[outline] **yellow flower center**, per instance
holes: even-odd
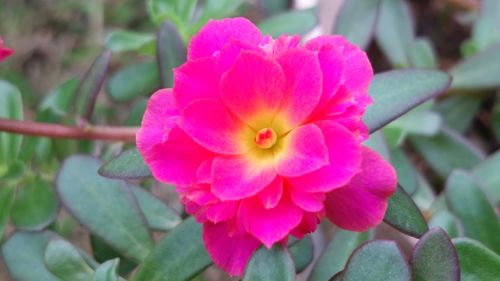
[[[276,144],[277,140],[277,135],[275,131],[271,128],[263,128],[256,133],[254,140],[257,146],[263,149],[267,149],[272,147]]]

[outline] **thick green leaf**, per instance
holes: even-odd
[[[411,279],[409,267],[401,251],[395,242],[391,241],[375,240],[365,244],[357,249],[351,256],[343,273],[342,281],[364,281],[368,280],[373,281],[410,281]]]
[[[451,128],[461,133],[465,131],[470,125],[480,105],[482,100],[480,97],[474,96],[456,95],[458,96],[451,96],[436,103],[435,106],[435,110],[440,113],[446,125]]]
[[[263,247],[254,253],[247,266],[243,280],[244,281],[265,281],[269,280],[278,281],[289,281],[296,280],[293,262],[288,251],[277,245],[268,250]]]
[[[122,181],[114,180],[99,176],[97,171],[101,164],[98,160],[85,156],[72,156],[64,161],[56,181],[58,191],[61,199],[66,208],[86,227],[93,233],[99,236],[107,243],[126,256],[136,261],[142,261],[149,253],[153,245],[153,241],[147,228],[146,223],[130,191]]]
[[[2,181],[15,180],[13,181],[20,180],[25,174],[25,166],[24,162],[18,159],[17,159],[15,160],[14,160],[10,163],[9,164],[4,171],[0,171],[0,181]]]
[[[334,33],[342,35],[351,42],[357,45],[363,49],[367,48],[373,36],[379,11],[379,7],[381,0],[351,0],[347,1],[344,1],[336,21],[334,28]]]
[[[130,187],[145,217],[150,228],[157,230],[162,230],[164,231],[172,229],[182,222],[182,221],[179,215],[160,200],[150,193],[141,188],[136,186],[130,185]]]
[[[430,137],[413,135],[409,137],[410,142],[417,151],[438,175],[445,179],[450,174],[453,169],[458,168],[469,169],[481,162],[485,157],[482,151],[464,137],[451,129],[443,127],[440,133],[434,136]]]
[[[395,169],[396,169],[398,181],[407,193],[412,194],[416,191],[418,184],[417,175],[415,169],[403,150],[400,148],[396,147],[391,149],[391,162]]]
[[[23,111],[21,94],[15,86],[4,80],[0,80],[0,118],[4,118],[18,120],[23,120]],[[0,171],[7,169],[7,164],[17,157],[21,146],[22,136],[8,133],[0,132]]]
[[[452,214],[446,210],[443,210],[432,216],[428,224],[430,228],[439,227],[446,231],[448,235],[452,238],[459,237],[462,233],[462,227],[460,223],[456,217]]]
[[[128,258],[123,255],[112,248],[101,239],[95,235],[90,235],[90,242],[92,247],[92,251],[93,255],[97,262],[101,263],[105,263],[107,261],[111,259],[119,258],[120,262],[118,267],[118,271],[120,274],[127,275],[131,272],[137,267],[137,263],[132,261]]]
[[[498,170],[500,166],[500,150],[491,155],[484,161],[479,164],[472,169],[471,174],[485,191],[488,196],[496,205],[500,205],[500,174]]]
[[[267,15],[272,15],[278,13],[283,12],[287,9],[289,4],[287,0],[259,0],[258,3],[259,5],[265,13]]]
[[[157,40],[156,51],[161,83],[163,88],[168,88],[173,86],[173,69],[174,68],[182,64],[186,59],[186,49],[182,40],[181,36],[174,25],[167,20],[160,29],[157,35]]]
[[[433,70],[414,69],[412,70],[404,70],[390,71],[375,75],[375,77],[369,89],[369,93],[372,97],[374,101],[373,105],[369,106],[363,119],[372,133],[418,105],[436,96],[448,88],[451,78],[445,73]]]
[[[307,236],[299,241],[290,240],[289,247],[290,254],[293,260],[295,267],[297,273],[301,272],[311,263],[313,259],[314,249],[312,240],[310,236]]]
[[[429,68],[433,69],[437,68],[437,62],[436,53],[430,40],[426,38],[419,38],[414,40],[411,44],[408,55],[410,62],[413,67],[420,68]]]
[[[2,246],[2,256],[10,276],[15,280],[22,281],[62,281],[50,272],[46,267],[44,263],[44,255],[45,249],[50,240],[57,237],[56,235],[50,232],[47,231],[43,232],[17,232],[8,239]]]
[[[369,236],[369,232],[352,232],[339,229],[335,233],[332,239],[322,253],[314,267],[310,277],[307,281],[319,281],[328,280],[329,278],[342,271],[352,252],[359,246],[368,240]]]
[[[124,125],[127,126],[140,126],[141,124],[142,119],[146,109],[148,101],[148,98],[144,97],[137,99],[132,106],[127,119],[126,120]]]
[[[500,254],[500,222],[494,210],[484,193],[479,189],[469,173],[459,170],[455,170],[450,176],[446,183],[446,199],[449,206],[453,213],[459,218],[463,225],[466,236],[478,240],[496,252]]]
[[[81,80],[78,86],[75,103],[75,114],[78,116],[83,116],[86,120],[90,120],[92,114],[94,109],[95,103],[103,85],[106,76],[107,70],[111,60],[111,51],[103,51],[94,61]]]
[[[189,218],[171,231],[168,235],[159,242],[147,259],[143,262],[138,271],[134,280],[137,281],[184,281],[189,280],[199,272],[211,264],[212,262],[206,251],[202,241],[202,227],[191,218]]]
[[[277,37],[283,34],[296,34],[303,35],[314,28],[318,24],[318,20],[314,9],[307,9],[303,10],[296,10],[278,14],[273,16],[262,22],[258,25],[261,30],[263,34],[269,34],[274,37]]]
[[[409,57],[407,53],[412,42],[414,35],[412,19],[409,8],[406,1],[402,0],[381,0],[380,10],[378,16],[378,20],[376,26],[375,37],[376,41],[385,55],[394,67],[406,67],[410,66]]]
[[[6,185],[0,187],[0,207],[1,205],[0,212],[0,242],[2,242],[5,229],[8,222],[12,205],[14,201],[15,195],[15,189],[13,185]]]
[[[139,179],[153,176],[148,166],[144,162],[142,157],[136,148],[132,148],[123,152],[113,159],[101,166],[98,171],[100,175],[110,178],[127,179]]]
[[[450,88],[457,89],[461,89],[472,90],[483,89],[500,88],[500,81],[497,74],[500,73],[500,44],[496,44],[489,47],[473,56],[458,64],[449,71],[453,78],[453,82]]]
[[[47,181],[40,179],[36,179],[18,187],[15,200],[11,212],[11,218],[16,228],[27,230],[40,230],[46,227],[55,220],[59,209],[59,204],[52,185]]]
[[[49,111],[54,116],[63,117],[67,114],[74,99],[78,85],[78,80],[74,78],[71,78],[55,88],[48,93],[40,104],[39,109],[41,111]]]
[[[114,52],[121,52],[137,50],[154,41],[155,37],[153,34],[145,33],[141,33],[132,31],[122,30],[118,30],[110,33],[106,39],[105,44],[106,48]]]
[[[484,281],[497,280],[500,275],[500,256],[495,253],[480,243],[474,240],[466,238],[457,238],[452,240],[457,252],[459,258],[461,281]]]
[[[480,50],[500,41],[500,20],[498,16],[500,13],[500,3],[496,0],[481,0],[481,7],[479,11],[479,14],[473,26],[472,31],[472,36],[473,42],[476,48]]]
[[[442,229],[438,228],[430,229],[426,234],[425,233],[415,246],[411,259],[413,279],[415,281],[460,281],[460,271],[457,253],[450,239]]]
[[[422,110],[418,107],[404,115],[387,125],[384,129],[395,128],[402,130],[404,134],[413,134],[431,136],[437,134],[442,124],[442,120],[439,114],[433,112],[429,110]]]
[[[150,61],[127,66],[124,68],[113,74],[106,84],[106,91],[113,100],[121,102],[130,100],[137,96],[150,94],[160,87],[160,79],[156,62]]]
[[[59,239],[54,239],[48,243],[45,251],[44,260],[47,267],[53,274],[65,281],[88,281],[93,276],[94,271],[85,261],[78,250],[65,240]]]
[[[412,199],[399,185],[393,195],[389,200],[388,207],[384,219],[385,222],[404,233],[417,238],[424,234],[428,229],[425,219]]]
[[[91,281],[116,281],[120,280],[117,274],[117,270],[119,263],[119,259],[114,259],[109,261],[108,261],[99,266],[96,270],[95,273],[90,280]]]

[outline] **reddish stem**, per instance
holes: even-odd
[[[53,138],[75,139],[96,140],[134,142],[138,127],[124,127],[102,126],[97,126],[77,127],[46,123],[26,121],[20,121],[0,118],[0,132],[2,131],[16,134],[38,136]]]

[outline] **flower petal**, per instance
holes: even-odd
[[[328,150],[321,130],[315,124],[308,124],[297,128],[296,128],[283,138],[283,147],[275,156],[275,166],[278,174],[287,177],[300,176],[318,169],[328,164]]]
[[[286,238],[290,231],[296,227],[301,222],[302,216],[302,210],[296,206],[289,198],[283,197],[279,204],[274,208],[270,209],[266,209],[258,198],[253,197],[242,201],[238,214],[238,218],[246,230],[263,243],[267,248],[271,248],[274,243]]]
[[[292,235],[299,239],[302,239],[306,234],[311,233],[316,230],[317,226],[320,221],[320,220],[324,215],[324,211],[323,211],[319,213],[315,213],[305,212],[303,214],[302,219],[299,225],[291,231]]]
[[[312,212],[319,212],[324,208],[324,204],[325,196],[323,192],[312,193],[303,191],[303,190],[291,187],[289,190],[290,196],[293,202],[296,205],[301,208],[305,211]]]
[[[361,148],[356,139],[346,128],[331,121],[323,121],[317,123],[322,132],[329,154],[329,164],[317,170],[299,177],[288,178],[289,182],[296,188],[309,192],[327,192],[331,190],[342,186],[348,183],[351,178],[359,171],[361,162]]]
[[[300,124],[309,116],[316,106],[321,98],[322,82],[323,77],[321,72],[321,68],[318,59],[317,53],[298,48],[296,49],[289,49],[279,56],[278,61],[282,68],[286,81],[286,89],[281,108],[287,117],[288,121],[292,127]]]
[[[2,38],[0,36],[0,62],[2,61],[14,53],[14,50],[8,48],[4,46],[4,43]]]
[[[246,125],[228,111],[224,105],[217,100],[205,99],[207,100],[198,100],[191,103],[183,110],[179,125],[189,135],[198,143],[209,150],[217,153],[230,155],[239,154],[246,152],[239,141],[240,136],[244,130],[250,130]]]
[[[236,215],[239,205],[239,201],[224,201],[222,202],[208,205],[205,212],[206,218],[213,223],[217,223],[228,220],[232,218]]]
[[[258,45],[262,39],[262,36],[260,31],[253,23],[246,19],[241,17],[239,18],[231,18],[219,20],[209,20],[207,24],[192,38],[188,48],[188,61],[199,58],[208,57],[221,50],[228,41],[232,39],[236,39],[254,45]]]
[[[147,154],[155,145],[162,143],[167,136],[171,128],[174,126],[179,114],[171,89],[161,89],[154,93],[149,99],[146,110],[143,117],[141,127],[136,136],[137,147],[143,155]]]
[[[271,163],[260,163],[251,159],[246,156],[236,156],[232,157],[219,157],[214,160],[212,166],[212,192],[222,200],[236,200],[245,198],[256,194],[270,184],[276,178],[276,173]]]
[[[174,70],[174,83],[173,90],[176,101],[181,110],[185,108],[190,102],[200,99],[219,99],[218,86],[218,82],[220,79],[221,73],[214,71],[216,64],[216,59],[212,57],[208,58],[204,58],[187,62]]]
[[[168,183],[182,185],[189,185],[196,182],[196,173],[201,163],[213,157],[213,154],[194,142],[186,133],[176,126],[172,128],[166,140],[162,143],[161,141],[149,148],[149,150],[144,150],[143,145],[138,145],[140,151],[145,161],[150,168],[155,178],[161,181]],[[142,138],[140,135],[138,138]]]
[[[279,202],[282,196],[283,192],[283,178],[279,176],[277,176],[273,181],[258,194],[259,198],[266,209],[274,208]]]
[[[254,52],[243,51],[237,59],[233,67],[223,76],[220,86],[221,96],[224,103],[230,109],[245,122],[257,130],[262,129],[261,118],[255,118],[267,113],[268,123],[271,123],[273,115],[279,106],[284,92],[284,84],[285,80],[283,72],[280,66],[274,61]]]
[[[327,215],[330,220],[341,228],[354,231],[364,231],[380,223],[384,216],[387,206],[387,201],[396,188],[397,180],[396,174],[393,167],[374,151],[363,146],[362,158],[362,171],[355,176],[348,184],[343,187],[334,190],[327,194],[325,203]]]
[[[247,264],[253,253],[257,250],[260,245],[259,241],[248,234],[235,234],[231,236],[228,225],[225,223],[214,224],[210,223],[204,223],[203,228],[203,241],[210,256],[214,263],[224,270],[231,276],[242,276]]]

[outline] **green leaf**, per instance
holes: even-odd
[[[65,281],[88,281],[94,273],[94,271],[85,261],[78,250],[65,240],[59,239],[54,239],[48,243],[45,251],[44,260],[47,267],[53,274]]]
[[[170,208],[157,198],[150,193],[137,186],[129,185],[146,219],[148,224],[152,229],[159,230],[167,231],[172,229],[182,222],[181,218],[175,211]]]
[[[469,169],[481,162],[485,157],[482,151],[463,136],[449,128],[443,127],[440,133],[431,137],[413,135],[409,137],[409,139],[412,145],[437,174],[443,178],[445,178],[450,174],[453,169],[458,168]]]
[[[382,0],[351,0],[347,1],[344,1],[341,9],[338,15],[334,28],[334,33],[342,35],[348,40],[363,49],[367,48],[372,38],[375,31],[376,23],[379,11],[379,6]]]
[[[111,259],[119,258],[120,262],[118,267],[118,271],[120,274],[127,275],[134,270],[137,266],[137,264],[121,254],[112,248],[101,239],[95,235],[90,235],[90,241],[92,249],[93,256],[94,256],[97,262],[104,263]]]
[[[101,265],[96,269],[95,273],[92,277],[91,281],[116,281],[120,280],[117,274],[117,270],[119,263],[119,259],[114,259],[106,262]]]
[[[194,12],[197,4],[197,0],[174,1],[170,0],[149,0],[147,6],[149,14],[153,21],[158,25],[162,24],[164,21],[168,20],[173,21],[176,26],[183,26],[189,23]]]
[[[477,186],[469,173],[459,170],[455,170],[450,176],[446,183],[446,199],[449,206],[453,213],[459,218],[463,225],[466,236],[478,240],[496,252],[500,254],[500,223],[495,211],[482,191]]]
[[[432,216],[428,224],[430,228],[439,227],[446,231],[448,235],[452,238],[456,237],[461,236],[462,232],[462,227],[460,223],[456,217],[452,214],[446,210],[442,210]]]
[[[54,192],[52,185],[47,181],[40,179],[36,179],[18,187],[15,200],[11,212],[11,218],[16,228],[26,230],[40,230],[46,227],[55,220],[59,209],[59,203]]]
[[[396,67],[408,67],[410,63],[407,52],[413,40],[414,35],[412,17],[407,2],[403,0],[381,0],[381,3],[376,25],[375,38],[377,43],[392,65]]]
[[[308,281],[320,281],[327,280],[331,277],[341,272],[344,268],[351,254],[355,249],[368,240],[369,236],[369,232],[352,232],[339,229],[335,231],[333,238],[329,243],[322,253],[314,267]]]
[[[288,251],[277,245],[268,250],[263,247],[256,251],[250,260],[247,266],[243,280],[244,281],[265,281],[269,280],[278,281],[289,281],[296,280],[293,262]]]
[[[475,55],[468,58],[455,66],[449,71],[453,78],[453,82],[451,86],[452,89],[457,89],[472,90],[498,88],[500,87],[500,81],[497,74],[500,73],[500,44],[495,44],[478,53]]]
[[[495,43],[500,41],[500,19],[497,17],[500,13],[500,5],[498,1],[494,0],[482,0],[481,3],[481,7],[479,10],[479,14],[476,21],[473,26],[472,31],[472,37],[475,46],[479,49],[483,49]]]
[[[310,236],[307,236],[302,239],[298,241],[295,239],[290,240],[289,245],[289,249],[293,262],[295,266],[295,270],[297,273],[301,272],[311,263],[313,259],[314,249],[312,240]]]
[[[259,0],[258,3],[259,7],[264,11],[266,15],[271,15],[286,11],[288,4],[289,4],[287,0]]]
[[[148,33],[143,33],[131,31],[123,30],[118,30],[110,33],[107,37],[105,41],[105,46],[110,50],[116,53],[136,50],[140,49],[146,45],[152,43],[155,39],[155,35]]]
[[[461,281],[482,281],[497,280],[500,275],[500,256],[495,253],[480,243],[474,240],[466,238],[457,238],[452,240],[457,252],[459,258]]]
[[[363,281],[367,280],[374,281],[410,281],[411,279],[409,267],[398,246],[393,241],[375,240],[365,244],[357,249],[351,256],[343,273],[342,281]]]
[[[283,34],[296,34],[303,35],[310,31],[318,24],[318,20],[314,9],[307,9],[303,10],[296,10],[278,14],[271,17],[262,22],[258,25],[261,30],[263,34],[269,34],[274,37],[277,37]]]
[[[23,120],[23,111],[21,94],[17,88],[8,82],[0,79],[0,118],[4,118],[16,120]],[[0,171],[5,168],[1,166],[6,165],[17,157],[21,146],[22,136],[3,132],[0,132]]]
[[[193,277],[199,272],[211,264],[212,262],[206,251],[202,241],[202,227],[191,217],[175,228],[164,238],[158,243],[152,252],[142,264],[139,269],[134,280],[137,281],[186,281]]]
[[[98,160],[85,156],[73,156],[65,160],[56,180],[57,188],[61,199],[66,208],[86,227],[93,233],[97,235],[114,248],[126,256],[136,261],[144,260],[153,246],[153,242],[143,217],[130,191],[123,182],[98,176],[97,171],[101,164]]]
[[[116,157],[111,160],[100,167],[98,171],[100,175],[110,178],[127,179],[140,179],[150,177],[152,176],[151,172],[148,167],[144,162],[142,157],[136,148],[132,148],[123,152]]]
[[[6,170],[2,171],[0,169],[0,181],[15,180],[19,180],[24,176],[25,172],[25,165],[23,161],[16,159],[11,162],[6,168]]]
[[[144,97],[142,97],[135,101],[133,105],[125,122],[126,127],[127,126],[140,126],[141,124],[142,118],[145,112],[147,106],[148,100],[148,98]]]
[[[109,64],[111,60],[111,51],[103,51],[94,61],[81,80],[78,86],[75,103],[75,113],[77,116],[81,116],[86,120],[90,120],[92,115],[97,97],[100,92],[104,82]]]
[[[369,93],[375,102],[368,107],[365,115],[363,119],[372,133],[418,105],[436,96],[448,88],[451,78],[445,73],[433,70],[414,69],[412,70],[404,70],[390,71],[375,75],[375,77],[369,89]]]
[[[342,281],[343,279],[343,273],[344,272],[340,271],[331,278],[330,277],[329,281]]]
[[[10,185],[0,186],[0,207],[1,205],[0,212],[0,242],[2,242],[5,229],[8,222],[12,205],[14,201],[15,195],[15,190],[14,186]]]
[[[477,182],[480,183],[488,197],[497,205],[500,205],[500,173],[498,173],[498,169],[500,166],[500,150],[491,155],[484,161],[475,166],[471,171],[472,175]]]
[[[182,64],[186,59],[186,49],[182,40],[181,36],[174,25],[167,20],[161,27],[157,35],[156,53],[162,87],[167,88],[172,87],[173,83],[173,68],[174,68]]]
[[[437,134],[442,124],[442,120],[440,115],[429,110],[419,110],[419,106],[406,114],[395,120],[386,126],[385,129],[393,128],[397,128],[403,131],[405,135],[408,134],[413,134],[431,136]]]
[[[412,194],[416,191],[418,184],[417,175],[415,169],[403,150],[400,148],[396,147],[391,149],[391,163],[396,170],[398,179],[400,184],[404,189],[407,193]]]
[[[75,78],[71,78],[55,88],[48,93],[40,104],[39,111],[49,111],[52,116],[62,117],[66,116],[75,97],[75,96],[79,81]]]
[[[130,65],[113,74],[106,84],[106,91],[113,100],[120,102],[127,101],[141,95],[148,95],[155,91],[160,85],[157,63],[153,61],[141,63]]]
[[[412,41],[410,47],[408,55],[410,62],[413,67],[420,68],[429,68],[433,69],[437,68],[437,63],[436,52],[430,40],[426,38],[419,38]]]
[[[425,235],[424,234],[415,246],[411,260],[413,276],[413,281],[460,281],[460,271],[458,257],[454,247],[450,239],[442,229],[438,228],[430,229]]]
[[[398,185],[396,191],[389,200],[387,210],[384,219],[385,222],[404,233],[417,238],[423,235],[428,229],[425,219],[410,196]]]
[[[45,249],[50,240],[57,237],[51,232],[46,231],[42,232],[15,232],[2,246],[2,256],[9,273],[13,280],[26,281],[62,281],[50,272],[46,267],[44,263],[44,255]]]
[[[476,96],[456,95],[458,96],[450,96],[445,99],[441,100],[435,104],[435,110],[439,112],[447,126],[459,132],[463,133],[470,125],[478,110],[481,103],[482,99]]]

